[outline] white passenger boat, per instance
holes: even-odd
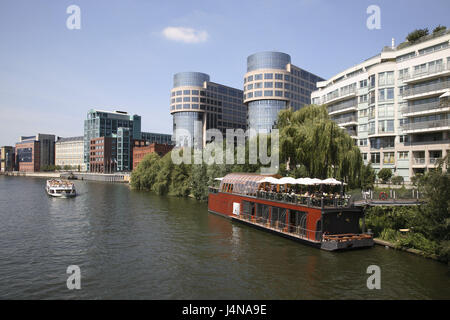
[[[59,197],[63,198],[70,197],[74,197],[76,196],[76,192],[75,185],[71,182],[67,180],[57,179],[50,179],[52,180],[47,180],[45,189],[46,189],[47,194],[53,197]]]

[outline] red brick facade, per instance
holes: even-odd
[[[116,143],[115,138],[109,137],[102,137],[98,138],[94,138],[90,140],[90,162],[89,164],[90,172],[101,173],[112,173],[116,171],[117,167],[116,147]]]
[[[133,147],[133,171],[146,155],[150,153],[156,153],[162,157],[173,149],[173,145],[153,143],[149,145],[146,144],[146,141],[140,140],[135,140]]]
[[[40,145],[39,141],[29,141],[31,142],[17,143],[15,150],[16,162],[18,171],[25,172],[36,172],[40,171]]]

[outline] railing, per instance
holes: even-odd
[[[210,193],[218,193],[219,189],[215,187],[208,187],[209,194]]]
[[[450,81],[440,81],[442,82],[433,83],[417,86],[404,90],[403,94],[403,98],[404,97],[425,93],[450,88]]]
[[[328,107],[328,112],[330,113],[334,112],[351,108],[356,108],[357,106],[357,101],[356,99],[352,99],[352,100],[341,102],[334,105]]]
[[[329,95],[324,97],[324,103],[325,103],[332,100],[349,95],[356,93],[357,90],[356,87],[352,89],[342,90],[341,90],[340,94],[339,92],[335,92]]]
[[[429,158],[429,163],[432,164],[436,164],[439,160],[443,159],[439,157],[440,158]]]
[[[333,119],[332,120],[338,124],[353,122],[357,122],[357,117],[355,116],[347,116],[349,117],[344,117]]]
[[[432,67],[429,67],[425,70],[415,70],[411,76],[405,77],[403,78],[409,80],[409,79],[413,80],[413,79],[428,75],[430,75],[441,72],[446,70],[450,70],[450,65],[448,64],[439,64],[441,65],[436,65]]]
[[[308,196],[294,194],[259,191],[256,193],[256,197],[262,199],[278,201],[293,204],[297,204],[304,205],[310,207],[316,207],[320,208],[331,207],[348,207],[352,205],[351,196],[326,196],[322,197]]]
[[[414,130],[427,129],[431,129],[443,127],[448,127],[450,124],[450,119],[440,119],[442,120],[427,121],[419,122],[415,122],[402,125],[401,128],[404,130]]]
[[[310,230],[297,225],[288,224],[283,221],[277,220],[273,220],[259,216],[241,213],[240,215],[236,216],[238,219],[247,221],[264,227],[270,229],[278,231],[282,233],[314,241],[321,241],[322,237],[322,230],[317,231],[315,230]]]
[[[436,102],[425,103],[421,104],[411,105],[403,109],[402,112],[405,114],[431,110],[435,109],[446,108],[450,106],[450,104],[446,103],[441,103],[438,101],[434,101]]]

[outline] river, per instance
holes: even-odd
[[[127,185],[80,181],[74,181],[79,195],[72,199],[56,199],[48,197],[44,191],[45,179],[35,178],[0,176],[0,299],[450,299],[450,272],[448,267],[444,264],[407,253],[377,246],[371,249],[343,252],[327,252],[236,223],[207,212],[207,204],[190,199],[163,197],[150,193],[131,190]],[[66,272],[68,265],[78,265],[81,272],[81,289],[68,290],[66,283],[69,276]],[[371,265],[378,265],[381,271],[381,289],[368,290],[366,283],[369,275],[366,268]]]

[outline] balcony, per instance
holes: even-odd
[[[401,110],[403,112],[403,116],[409,117],[410,116],[426,115],[427,114],[439,113],[443,112],[450,111],[450,103],[446,102],[442,102],[436,101],[434,102],[426,103],[415,105],[411,105],[406,107]]]
[[[440,120],[428,121],[409,123],[402,126],[401,126],[403,130],[403,133],[411,133],[428,132],[437,131],[450,130],[450,119],[442,119]]]
[[[414,71],[412,75],[409,76],[409,75],[403,78],[405,83],[413,83],[431,79],[437,77],[445,76],[446,75],[450,75],[450,64],[440,64],[432,67],[430,67],[425,70],[420,70]]]
[[[342,117],[334,119],[331,120],[335,121],[338,125],[342,126],[353,125],[351,124],[356,125],[357,123],[357,119],[356,115],[354,115],[352,116]]]
[[[352,99],[352,100],[341,102],[337,104],[328,107],[328,111],[329,115],[336,115],[357,110],[357,101],[356,99]]]
[[[429,164],[434,165],[436,165],[438,161],[442,159],[443,158],[436,158],[430,157],[429,160]]]
[[[326,98],[325,96],[324,103],[334,103],[339,101],[349,99],[347,98],[355,97],[357,92],[356,87],[355,88],[341,91],[340,93],[336,92],[328,96],[327,94]]]
[[[450,88],[450,81],[446,80],[447,81],[444,81],[418,86],[406,89],[403,93],[403,98],[406,99],[411,99],[424,98],[429,96],[438,95],[439,93],[443,93],[446,90]]]

